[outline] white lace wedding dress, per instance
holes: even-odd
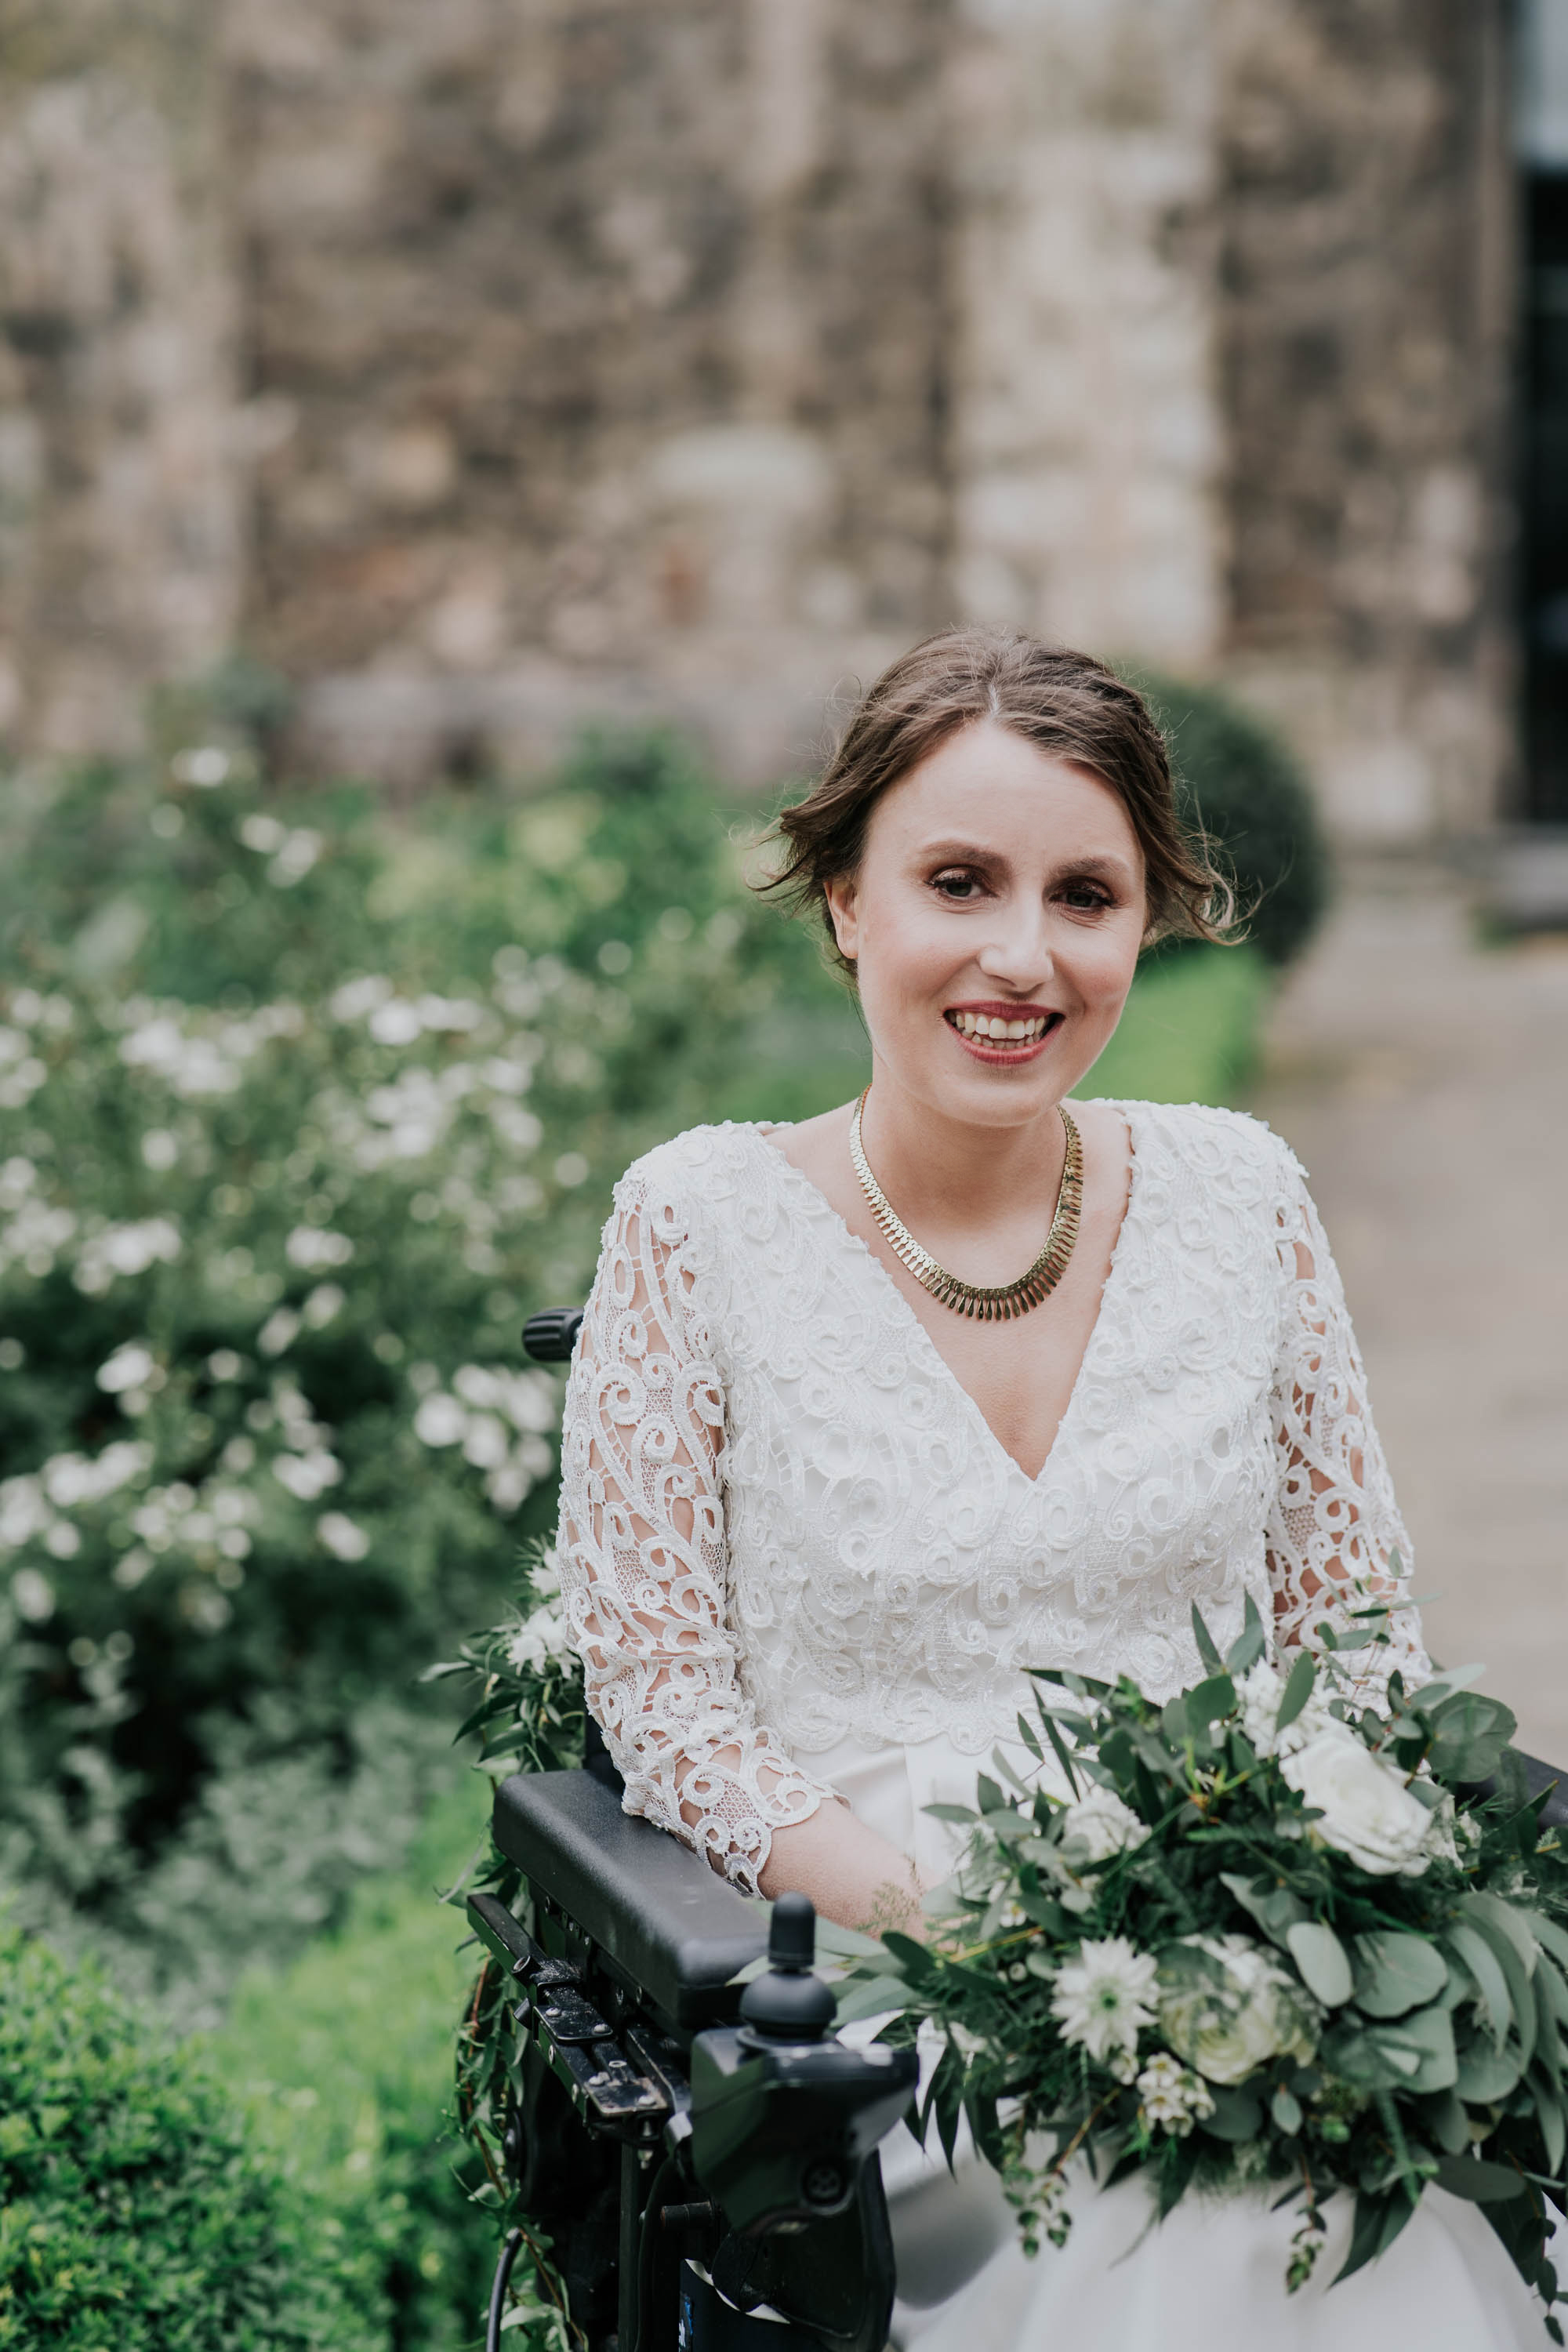
[[[1287,1646],[1370,1591],[1396,1601],[1409,1559],[1338,1277],[1297,1162],[1264,1126],[1223,1110],[1123,1103],[1131,1145],[1131,1192],[1095,1328],[1049,1458],[1033,1480],[1002,1447],[884,1267],[759,1126],[694,1129],[637,1161],[619,1185],[567,1395],[560,1536],[563,1586],[594,1710],[626,1782],[626,1800],[754,1893],[774,1831],[842,1801],[938,1878],[954,1834],[922,1810],[937,1800],[973,1802],[975,1775],[999,1744],[1026,1765],[1016,1729],[1037,1664],[1133,1677],[1156,1696],[1200,1677],[1190,1611],[1196,1601],[1222,1648],[1239,1630],[1248,1593]],[[1478,2209],[1431,2192],[1383,2260],[1327,2294],[1350,2214],[1342,2198],[1313,2284],[1288,2299],[1282,2281],[1293,2216],[1244,2201],[1185,2202],[1157,2229],[1136,2180],[1103,2196],[1080,2182],[1068,2249],[1023,2257],[993,2177],[970,2153],[954,2179],[900,2130],[883,2149],[900,2263],[901,2338],[933,2352],[1383,2352],[1395,2333],[1428,2352],[1511,2352],[1546,2341],[1535,2305]],[[1415,1612],[1402,1610],[1373,1675],[1426,1668]]]

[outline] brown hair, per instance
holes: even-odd
[[[1202,839],[1187,834],[1180,822],[1165,740],[1142,696],[1092,656],[1047,646],[1021,633],[963,627],[931,635],[893,662],[864,693],[822,777],[804,800],[781,812],[772,836],[788,845],[783,866],[765,887],[820,908],[837,960],[852,972],[837,950],[824,886],[857,871],[876,803],[952,734],[987,719],[1058,758],[1090,771],[1116,793],[1130,818],[1144,860],[1149,940],[1175,935],[1219,940],[1235,915],[1234,894]]]

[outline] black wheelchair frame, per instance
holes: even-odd
[[[497,1846],[522,1874],[517,1916],[488,1893],[467,1899],[473,1928],[515,1984],[523,2057],[507,2126],[506,2156],[524,2209],[552,2237],[575,2326],[594,2352],[885,2352],[897,2282],[877,2147],[910,2103],[918,2069],[913,2053],[849,2047],[831,2038],[832,1994],[812,1972],[816,1916],[804,1895],[779,1898],[765,1938],[762,1912],[667,1833],[621,1811],[621,1782],[591,1720],[584,1769],[512,1777],[497,1790],[492,1821]],[[582,1309],[554,1309],[529,1320],[523,1346],[537,1361],[568,1361],[583,1320]],[[1543,1821],[1568,1829],[1568,1777],[1521,1755],[1530,1794],[1550,1790]],[[516,2232],[498,2267],[486,2347],[497,2352]],[[766,1955],[769,1968],[742,1990],[734,1979]]]
[[[895,2290],[893,2256],[877,2145],[909,2106],[918,2071],[913,2053],[849,2047],[832,2038],[833,1995],[813,1970],[816,1916],[804,1895],[781,1896],[770,1917],[665,1832],[622,1811],[620,1780],[591,1722],[585,1769],[511,1777],[496,1791],[492,1824],[498,1848],[522,1875],[515,1912],[486,1892],[467,1898],[471,1926],[514,1984],[522,2056],[506,2129],[505,2155],[524,2210],[550,2233],[575,2326],[597,2352],[884,2352]],[[537,1361],[566,1361],[575,1342],[582,1311],[559,1309],[530,1320],[523,1343]],[[497,2268],[487,2344],[498,2346],[516,2233]],[[768,1969],[742,1989],[736,1976],[766,1957]]]

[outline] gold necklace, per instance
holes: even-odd
[[[1067,1268],[1078,1236],[1082,1200],[1082,1154],[1079,1130],[1065,1105],[1058,1105],[1067,1139],[1064,1163],[1054,1216],[1042,1251],[1023,1276],[999,1288],[973,1286],[946,1271],[914,1238],[889,1203],[869,1167],[863,1147],[861,1120],[869,1086],[856,1103],[849,1146],[856,1172],[879,1228],[905,1267],[942,1304],[961,1314],[981,1319],[1009,1319],[1026,1313],[1042,1302],[1058,1285]]]

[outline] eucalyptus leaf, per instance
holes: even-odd
[[[1209,2084],[1214,2112],[1202,2120],[1202,2128],[1212,2137],[1232,2143],[1248,2142],[1257,2138],[1261,2129],[1263,2112],[1260,2101],[1248,2088]]]
[[[1354,1997],[1358,2007],[1371,2018],[1394,2018],[1415,2007],[1436,2000],[1444,1991],[1447,1979],[1447,1967],[1440,1952],[1426,1938],[1396,1930],[1379,1930],[1355,1937],[1352,1946],[1355,1979]]]
[[[1479,2203],[1501,2202],[1529,2193],[1529,2183],[1523,2175],[1510,2167],[1482,2158],[1446,2156],[1438,2159],[1437,2183],[1449,2193]]]
[[[1223,1662],[1218,1649],[1195,1601],[1192,1605],[1191,1619],[1194,1640],[1202,1661],[1211,1674],[1217,1674],[1223,1670]]]
[[[1513,2050],[1494,2048],[1485,2039],[1478,2038],[1459,2045],[1455,2088],[1460,2099],[1472,2105],[1489,2105],[1508,2096],[1518,2084],[1522,2068]]]
[[[1532,1969],[1522,1961],[1509,1916],[1509,1907],[1483,1895],[1470,1895],[1464,1906],[1465,1917],[1449,1931],[1454,1934],[1466,1926],[1489,1945],[1497,1960],[1506,1983],[1514,2026],[1521,2047],[1522,2063],[1527,2064],[1535,2046],[1538,2027],[1537,2010],[1531,1981]]]
[[[1288,2137],[1294,2137],[1300,2131],[1303,2119],[1301,2107],[1293,2095],[1287,2088],[1281,2087],[1275,2091],[1270,2105],[1272,2117],[1278,2128]]]
[[[1310,1919],[1297,1922],[1286,1930],[1285,1943],[1307,1987],[1324,2006],[1332,2010],[1350,2000],[1353,1988],[1351,1961],[1338,1936],[1326,1924]]]
[[[1290,1927],[1310,1918],[1307,1906],[1287,1888],[1261,1886],[1233,1873],[1221,1873],[1222,1882],[1275,1944],[1285,1949]]]
[[[1316,1680],[1316,1663],[1310,1651],[1300,1651],[1293,1664],[1286,1682],[1276,1717],[1276,1733],[1281,1732],[1297,1720],[1304,1709],[1311,1695]]]
[[[1468,2116],[1463,2103],[1454,2088],[1420,2096],[1415,2102],[1415,2113],[1424,2134],[1447,2153],[1457,2155],[1467,2153],[1470,2145]]]
[[[1489,1942],[1465,1920],[1455,1920],[1446,1930],[1445,1941],[1474,1979],[1486,2022],[1497,2045],[1502,2042],[1513,2017],[1509,1985]]]
[[[1265,1629],[1251,1593],[1244,1595],[1244,1624],[1242,1633],[1231,1645],[1225,1659],[1226,1668],[1232,1676],[1239,1676],[1262,1656],[1266,1646]]]
[[[1356,2196],[1351,2243],[1346,2259],[1332,2283],[1338,2284],[1380,2255],[1394,2241],[1415,2209],[1408,2197],[1402,2193],[1372,2196],[1362,2190]]]

